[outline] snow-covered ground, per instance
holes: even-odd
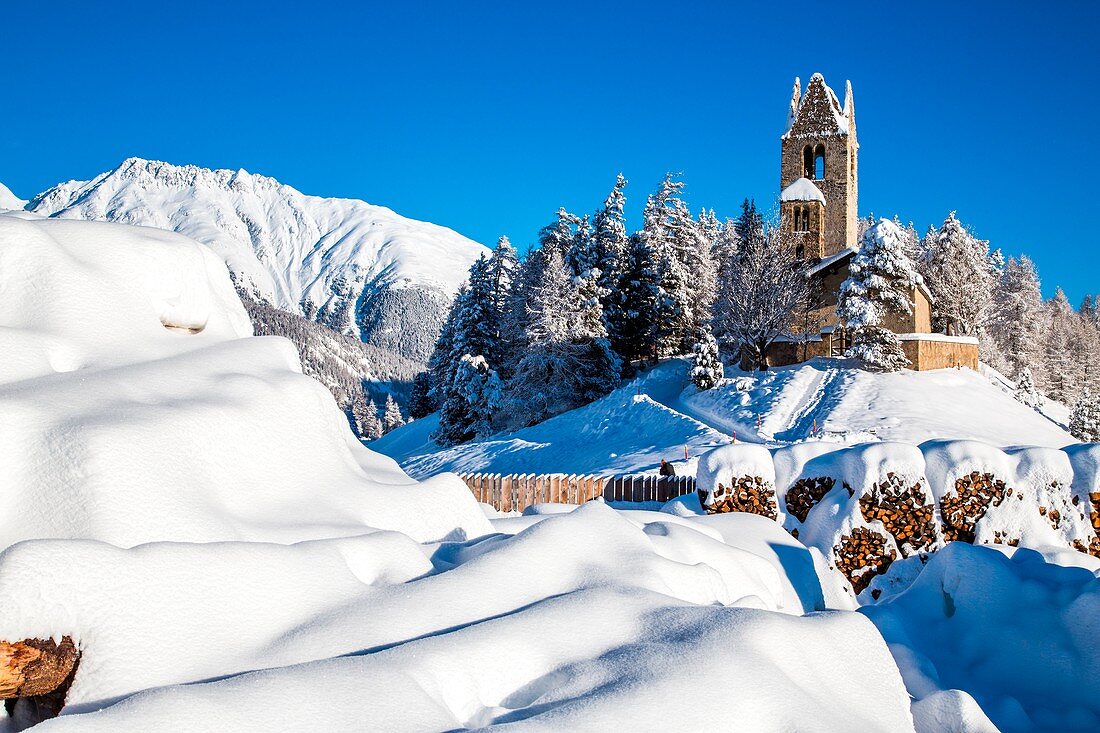
[[[43,731],[442,730],[507,727],[522,730],[982,731],[1095,730],[1100,724],[1095,682],[1100,669],[1100,562],[1079,553],[949,546],[923,568],[910,560],[878,605],[859,609],[818,548],[807,548],[771,519],[744,513],[702,517],[681,501],[660,512],[614,509],[600,502],[520,517],[489,517],[453,475],[415,482],[391,460],[357,443],[327,390],[301,373],[296,352],[284,338],[251,336],[251,326],[218,255],[178,234],[112,224],[43,219],[24,212],[0,217],[0,549],[0,640],[73,636],[82,654],[62,716],[40,724]],[[586,443],[621,441],[619,457],[585,449],[591,466],[621,457],[623,468],[647,465],[674,447],[698,453],[728,437],[703,422],[707,410],[683,383],[683,365],[674,361],[589,409],[590,432],[565,444],[554,435],[587,424],[581,409],[540,426],[543,449],[512,442],[530,459],[544,449],[549,466]],[[786,428],[779,407],[747,438],[762,441],[796,425],[812,400],[792,395]],[[1074,490],[1095,486],[1100,460],[1085,448],[1072,454]],[[427,420],[386,440],[415,447],[431,424]],[[1034,474],[1042,456],[1015,452],[1014,468]],[[26,722],[33,706],[19,701],[5,730]],[[771,455],[764,445],[745,445],[750,459]],[[797,395],[812,394],[812,374]]]
[[[413,476],[424,477],[443,471],[511,473],[617,473],[654,471],[662,458],[675,461],[679,472],[693,474],[699,453],[735,439],[778,446],[807,441],[850,444],[872,441],[891,441],[916,444],[935,439],[973,439],[1001,447],[1024,445],[1060,448],[1077,442],[1052,418],[1015,400],[1009,392],[969,369],[873,374],[836,360],[819,360],[760,373],[732,372],[718,387],[700,393],[689,382],[687,361],[676,358],[663,363],[603,399],[530,428],[445,449],[430,441],[434,416],[410,424],[372,443],[372,448],[396,459]]]
[[[64,182],[36,196],[27,206],[29,211],[51,217],[108,221],[154,227],[178,232],[212,247],[226,262],[240,286],[279,308],[300,313],[323,324],[423,362],[431,351],[450,300],[484,247],[444,227],[403,217],[389,209],[350,199],[329,199],[305,195],[271,178],[238,170],[214,170],[133,158],[91,180]]]

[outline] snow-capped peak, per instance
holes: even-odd
[[[445,227],[405,218],[387,208],[352,199],[331,199],[305,195],[273,178],[238,169],[212,169],[130,157],[114,169],[89,180],[64,182],[38,195],[26,209],[45,216],[121,222],[177,231],[212,247],[225,260],[239,286],[278,307],[300,313],[319,322],[417,360],[426,359],[453,294],[465,278],[469,266],[487,249]]]

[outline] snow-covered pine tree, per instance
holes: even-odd
[[[453,445],[488,436],[492,433],[492,418],[500,408],[502,396],[502,384],[496,372],[491,369],[483,356],[466,354],[461,357],[455,370],[452,383],[447,391],[447,398],[441,406],[439,427],[431,436],[442,445]]]
[[[384,406],[382,421],[382,429],[385,434],[405,424],[405,420],[397,403],[391,394],[387,394]]]
[[[408,407],[410,418],[414,420],[422,418],[437,410],[438,406],[431,397],[431,374],[428,370],[416,375],[413,379]]]
[[[553,250],[544,257],[542,280],[531,292],[526,340],[527,348],[507,385],[507,409],[502,414],[501,427],[519,427],[536,424],[552,416],[593,401],[615,388],[619,383],[620,363],[608,342],[593,279],[573,276],[558,252]]]
[[[361,393],[353,399],[351,407],[351,419],[358,437],[362,440],[370,441],[381,437],[383,433],[383,427],[378,415],[377,405],[373,399],[368,399],[366,395]]]
[[[619,172],[614,186],[601,207],[594,215],[593,241],[597,265],[600,272],[598,280],[609,338],[614,348],[618,351],[625,320],[625,310],[619,290],[622,279],[627,271],[630,247],[625,224],[625,198],[624,191],[627,181]]]
[[[837,315],[852,332],[852,345],[848,356],[859,359],[865,368],[874,371],[896,371],[906,367],[909,363],[895,334],[883,325],[889,312],[908,314],[912,309],[909,291],[918,276],[903,249],[903,231],[891,221],[882,219],[865,232],[859,251],[850,260],[848,279],[841,284]]]
[[[1071,413],[1069,424],[1069,432],[1076,438],[1084,442],[1100,442],[1100,400],[1093,396],[1089,390],[1084,389],[1075,404]]]
[[[538,236],[539,248],[548,254],[552,251],[556,251],[563,259],[567,257],[574,242],[576,230],[581,221],[577,216],[568,212],[563,208],[559,208],[556,219],[541,229]]]
[[[573,236],[565,253],[565,262],[574,275],[585,275],[599,268],[599,256],[596,250],[596,243],[588,214],[577,220]]]
[[[690,345],[688,340],[693,322],[692,306],[693,298],[689,288],[689,264],[694,243],[689,241],[695,222],[678,196],[685,185],[670,173],[664,179],[656,192],[648,197],[643,214],[643,228],[640,234],[654,254],[659,292],[655,328],[655,346],[658,357],[681,353]]]
[[[951,212],[935,236],[925,244],[926,263],[922,270],[926,283],[934,298],[932,316],[934,325],[950,334],[980,336],[994,288],[996,274],[990,258],[989,243],[972,236],[957,218],[955,212]]]
[[[987,328],[1000,352],[1006,369],[1011,377],[1018,378],[1024,368],[1036,363],[1041,351],[1044,309],[1038,275],[1032,260],[1025,255],[1019,258],[1009,258],[1000,276],[987,321]]]
[[[625,271],[621,279],[617,295],[618,306],[621,310],[621,320],[615,349],[624,359],[631,361],[656,357],[656,325],[661,292],[658,283],[658,254],[653,248],[651,239],[638,232],[630,237]]]
[[[1020,370],[1016,380],[1015,398],[1020,402],[1031,407],[1037,407],[1040,401],[1040,397],[1036,389],[1030,368],[1024,365]]]
[[[1077,395],[1080,387],[1078,377],[1080,365],[1075,362],[1072,355],[1075,349],[1078,315],[1073,309],[1061,288],[1058,288],[1055,295],[1046,305],[1046,313],[1042,360],[1044,377],[1042,387],[1046,395],[1051,399],[1069,404]]]
[[[767,370],[767,349],[778,337],[788,332],[800,303],[807,299],[810,283],[796,257],[794,248],[783,244],[778,229],[764,230],[763,223],[753,203],[746,200],[742,208],[742,215],[732,227],[736,240],[736,252],[721,269],[722,279],[718,287],[718,301],[715,307],[715,333],[726,352],[737,355],[743,369]],[[731,247],[728,241],[722,246]]]
[[[693,347],[693,364],[691,372],[691,380],[699,390],[707,390],[715,387],[724,376],[724,368],[719,355],[718,345],[712,333],[707,329],[700,329]]]
[[[517,253],[506,236],[501,236],[487,263],[487,275],[489,294],[489,312],[494,338],[496,344],[490,365],[500,373],[504,373],[511,354],[517,346],[513,343],[518,337],[511,320],[512,299],[520,266]]]

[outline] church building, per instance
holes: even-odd
[[[778,340],[767,353],[773,366],[795,363],[818,357],[842,357],[851,344],[850,337],[835,313],[841,284],[847,279],[849,262],[860,246],[860,223],[858,215],[858,151],[854,103],[851,82],[846,83],[843,106],[820,74],[813,74],[803,95],[799,79],[795,79],[786,130],[781,137],[781,163],[780,230],[784,244],[795,248],[797,257],[805,262],[818,290],[818,307],[801,320],[814,324],[814,331]],[[920,281],[910,289],[911,314],[893,313],[885,326],[897,334],[913,370],[922,370],[961,366],[978,369],[977,339],[933,333],[931,326],[932,296]]]

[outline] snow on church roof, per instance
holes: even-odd
[[[808,179],[804,177],[800,177],[784,189],[781,194],[781,201],[819,201],[825,205],[825,197],[819,188]]]

